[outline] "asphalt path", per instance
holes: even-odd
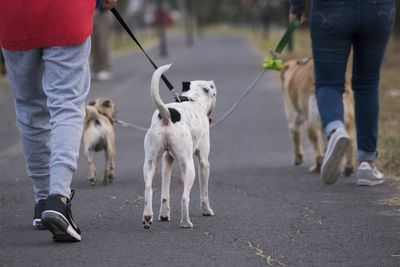
[[[32,183],[27,176],[15,125],[11,96],[4,80],[0,84],[0,266],[269,266],[400,266],[399,210],[381,204],[381,200],[397,193],[387,185],[370,188],[356,186],[354,177],[342,178],[332,186],[325,186],[318,176],[307,171],[312,162],[311,150],[306,142],[306,162],[300,167],[292,166],[291,144],[283,109],[278,73],[268,71],[254,89],[231,116],[211,130],[211,153],[210,202],[216,216],[203,217],[199,208],[199,189],[196,181],[191,193],[190,213],[194,229],[180,229],[180,200],[183,189],[175,166],[171,188],[171,222],[155,222],[148,231],[144,229],[142,223],[144,185],[142,174],[144,132],[116,125],[116,178],[113,184],[105,186],[100,183],[91,188],[87,179],[87,166],[83,155],[79,160],[79,167],[72,184],[76,192],[72,207],[74,216],[82,231],[82,241],[78,243],[54,243],[49,232],[32,230],[33,204]],[[217,104],[213,116],[215,121],[226,112],[261,71],[262,55],[241,38],[209,36],[197,41],[193,48],[187,48],[182,37],[168,40],[169,58],[159,58],[157,49],[150,49],[150,55],[160,64],[173,62],[173,66],[166,75],[179,91],[181,81],[202,79],[215,81],[218,91]],[[147,127],[155,107],[150,99],[149,84],[153,69],[141,53],[115,57],[114,63],[114,79],[109,82],[93,82],[89,100],[99,97],[111,97],[117,105],[119,119]],[[160,174],[158,170],[154,183],[154,212],[158,214],[160,194]],[[98,174],[103,173],[103,154],[96,155]],[[165,85],[162,89],[162,98],[167,102],[173,100]]]

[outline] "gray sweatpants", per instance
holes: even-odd
[[[15,104],[17,127],[20,133],[29,176],[33,179],[36,204],[41,199],[46,199],[49,194],[57,194],[70,197],[70,186],[73,174],[76,171],[85,113],[84,104],[90,85],[90,73],[88,59],[90,52],[90,37],[84,43],[72,46],[61,46],[27,50],[23,51],[11,51],[3,49],[7,68],[9,81],[15,100]]]

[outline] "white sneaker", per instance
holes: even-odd
[[[339,177],[341,173],[340,167],[342,159],[348,148],[350,141],[349,137],[345,129],[337,128],[331,135],[328,144],[326,152],[323,158],[321,169],[321,176],[324,183],[329,185],[335,183]]]
[[[361,162],[361,163],[358,168],[357,173],[357,184],[361,186],[371,186],[378,185],[384,183],[384,176],[375,166],[373,167],[367,162]]]

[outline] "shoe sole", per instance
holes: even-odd
[[[37,230],[46,230],[46,229],[43,225],[41,221],[41,219],[34,219],[32,224],[34,229]]]
[[[357,172],[357,176],[360,177],[364,177],[362,178],[358,178],[357,181],[357,185],[364,186],[372,186],[379,185],[383,183],[384,183],[384,179],[377,179],[372,175],[371,177],[371,170],[365,169],[359,169]]]
[[[338,179],[340,175],[340,171],[339,166],[341,162],[343,157],[347,151],[350,142],[348,137],[344,136],[340,136],[342,137],[339,137],[330,155],[326,161],[321,168],[321,176],[324,183],[328,185],[334,184]]]
[[[358,179],[357,181],[357,185],[362,186],[373,186],[382,184],[385,182],[382,180],[374,180],[362,179]]]
[[[63,214],[56,211],[51,210],[47,210],[42,213],[42,225],[53,234],[53,240],[57,242],[77,242],[81,241],[81,237],[70,224]]]

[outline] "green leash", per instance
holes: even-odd
[[[279,71],[281,70],[283,65],[283,61],[279,59],[278,58],[278,54],[280,54],[289,42],[290,38],[293,33],[298,27],[300,24],[300,20],[297,18],[292,21],[284,35],[282,37],[275,50],[276,51],[271,51],[271,55],[264,58],[263,68],[268,69],[276,70]]]

